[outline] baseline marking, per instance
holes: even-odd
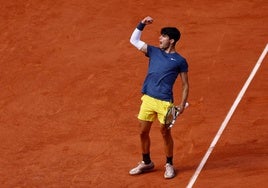
[[[256,64],[247,80],[244,85],[242,89],[234,102],[226,117],[221,125],[221,126],[213,140],[207,151],[202,160],[191,179],[188,184],[187,187],[188,188],[192,188],[192,187],[201,171],[210,155],[223,132],[232,116],[232,115],[237,107],[242,98],[246,91],[250,83],[251,82],[264,59],[268,51],[268,44],[267,42],[266,46],[263,51]]]

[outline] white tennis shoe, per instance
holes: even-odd
[[[172,165],[168,163],[165,165],[166,170],[164,174],[164,177],[167,179],[173,178],[175,175],[175,171],[173,165]]]
[[[138,163],[138,166],[130,170],[129,173],[131,175],[137,175],[142,173],[145,172],[151,171],[154,167],[154,163],[152,162],[148,164],[145,164],[144,161],[140,161],[142,162]]]

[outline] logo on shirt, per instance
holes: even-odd
[[[177,60],[171,57],[170,59],[171,61],[175,61]]]

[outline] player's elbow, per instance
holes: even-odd
[[[136,47],[139,45],[139,40],[136,39],[132,37],[131,36],[130,40],[129,40],[132,45]]]
[[[133,46],[135,44],[135,40],[133,40],[132,36],[129,41]]]
[[[142,48],[145,44],[145,42],[138,40],[136,40],[130,39],[130,43],[138,49],[141,50]]]

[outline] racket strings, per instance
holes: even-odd
[[[166,125],[170,125],[176,118],[179,113],[179,109],[174,106],[169,108],[165,118],[165,123]]]

